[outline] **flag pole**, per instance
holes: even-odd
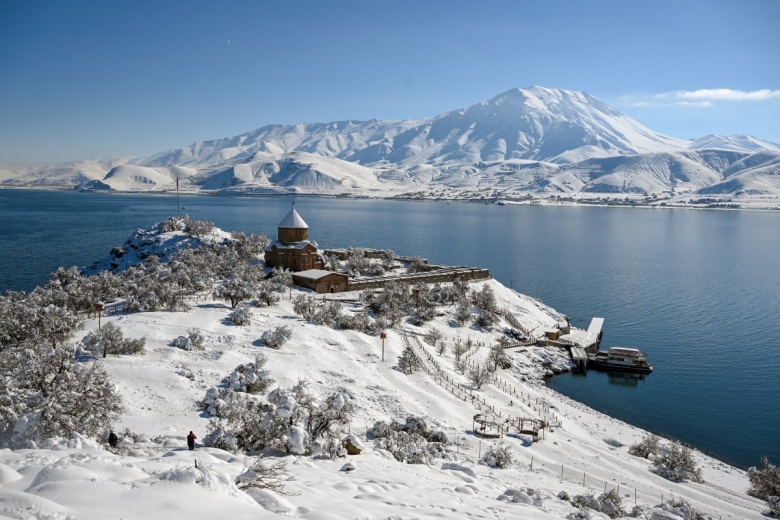
[[[176,192],[177,198],[176,196],[177,210],[177,217],[181,218],[180,217],[180,212],[179,191],[179,179],[178,170],[177,168],[176,175]],[[173,171],[173,166],[171,161],[169,164],[169,171]]]

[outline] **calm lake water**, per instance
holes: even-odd
[[[642,379],[589,372],[584,376],[562,375],[552,379],[549,386],[599,410],[656,433],[681,440],[736,466],[757,465],[762,454],[780,464],[780,214],[759,212],[577,207],[504,206],[464,203],[357,200],[298,197],[295,205],[310,227],[310,236],[323,247],[359,246],[392,249],[400,254],[421,256],[438,263],[487,267],[500,282],[539,299],[571,317],[573,325],[585,328],[593,316],[605,317],[603,348],[616,345],[635,346],[647,351],[656,372]],[[0,189],[0,289],[28,290],[44,282],[58,266],[86,265],[107,255],[110,248],[124,241],[137,228],[146,228],[176,212],[175,195],[114,195]],[[275,238],[277,224],[289,209],[291,198],[181,196],[181,205],[192,218],[212,221],[222,229],[265,233]]]

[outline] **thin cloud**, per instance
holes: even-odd
[[[717,89],[683,90],[651,94],[635,94],[623,97],[622,101],[629,106],[641,108],[672,106],[682,106],[700,108],[708,108],[719,102],[766,101],[780,97],[780,90],[761,89],[752,91],[746,91],[721,88]]]
[[[683,101],[762,101],[780,97],[780,90],[775,90],[763,89],[752,91],[745,91],[729,89],[700,89],[692,91],[678,91],[655,95],[664,98],[670,97],[673,99]]]

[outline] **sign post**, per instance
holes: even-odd
[[[384,350],[385,340],[387,336],[385,331],[383,331],[380,333],[380,337],[382,341],[382,362],[384,362]]]
[[[103,306],[104,307],[102,302],[99,302],[95,304],[95,309],[98,315],[98,319],[99,331],[101,328],[101,314],[103,310]]]

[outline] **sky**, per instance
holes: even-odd
[[[0,0],[0,164],[39,164],[122,156],[144,156],[206,140],[237,135],[266,125],[365,119],[401,120],[431,116],[478,103],[510,89],[536,85],[587,92],[656,131],[678,138],[696,138],[711,134],[749,134],[780,144],[780,2],[773,0],[678,0],[424,1],[172,1],[90,1]]]

